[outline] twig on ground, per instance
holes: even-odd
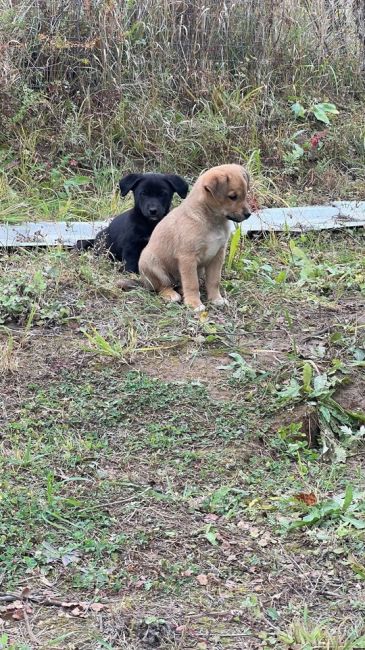
[[[27,611],[27,606],[28,598],[24,600],[24,602],[25,606],[23,610],[24,620],[26,628],[29,638],[34,645],[39,646],[40,642],[34,633],[31,627]]]

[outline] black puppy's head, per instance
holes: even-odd
[[[173,196],[175,192],[182,198],[186,197],[188,190],[188,185],[184,179],[177,175],[169,174],[136,174],[132,173],[121,179],[119,184],[122,197],[126,196],[128,192],[133,191],[135,202],[135,209],[151,222],[158,222],[169,212]]]

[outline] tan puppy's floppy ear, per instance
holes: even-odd
[[[215,174],[210,176],[204,186],[204,189],[210,193],[214,198],[218,194],[220,189],[221,189],[223,184],[227,184],[229,181],[228,175],[225,175],[225,177],[221,177]]]
[[[218,179],[216,176],[214,177],[209,178],[208,182],[205,183],[204,188],[207,192],[208,192],[214,197],[216,194],[217,189],[218,185]]]

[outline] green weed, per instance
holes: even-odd
[[[286,527],[289,532],[300,528],[320,525],[327,521],[336,522],[350,528],[352,527],[357,530],[365,529],[364,492],[355,492],[352,486],[348,483],[345,493],[326,501],[322,502],[308,509],[308,513],[301,518],[291,523]]]
[[[291,109],[294,114],[296,118],[304,118],[308,116],[314,116],[316,120],[326,124],[327,125],[331,125],[330,116],[339,115],[339,112],[334,104],[326,102],[318,103],[312,105],[305,109],[300,102],[295,102],[291,107]]]

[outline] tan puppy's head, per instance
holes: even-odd
[[[247,201],[247,195],[249,187],[249,174],[243,167],[237,164],[228,164],[211,168],[201,176],[200,180],[204,189],[206,201],[212,211],[219,216],[237,222],[241,222],[251,216],[250,208]]]

